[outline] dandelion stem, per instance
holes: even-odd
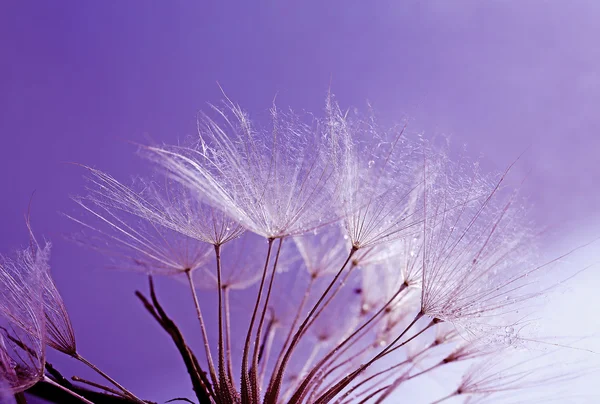
[[[455,392],[452,393],[437,400],[432,402],[431,404],[438,404],[447,400],[453,397],[458,394]]]
[[[314,314],[337,281],[355,253],[358,249],[353,246],[343,264],[319,299],[311,309],[309,313],[294,335],[289,347],[279,368],[275,369],[265,399],[265,404],[273,404],[277,403],[281,382],[288,362],[304,330]]]
[[[77,353],[74,358],[85,364],[85,365],[89,367],[97,373],[119,389],[128,397],[139,403],[144,403],[144,401],[140,399],[121,385],[108,375],[86,359]]]
[[[218,362],[219,386],[223,395],[229,397],[229,390],[228,386],[230,385],[229,379],[226,373],[225,366],[223,335],[223,311],[222,294],[223,294],[221,286],[222,282],[221,278],[222,274],[221,263],[221,244],[215,244],[214,247],[216,259],[217,275],[218,303],[218,323],[219,328],[218,333]]]
[[[228,375],[229,379],[232,384],[232,387],[235,387],[235,382],[233,378],[232,350],[231,343],[231,330],[230,307],[230,298],[229,300],[230,291],[229,287],[223,285],[223,295],[225,315],[225,334],[226,352]]]
[[[294,330],[299,319],[306,304],[307,300],[310,295],[313,286],[316,278],[316,276],[311,275],[308,285],[305,291],[301,301],[296,312],[294,319],[291,324],[284,343],[283,343],[275,364],[274,369],[278,369],[282,362],[287,348],[290,341],[294,333]]]
[[[253,312],[246,336],[242,360],[241,388],[242,404],[250,404],[250,398],[251,390],[248,368],[248,358],[253,328],[260,303],[268,269],[274,239],[270,238],[268,240],[268,247],[267,254],[259,288]]]
[[[341,342],[333,349],[322,358],[319,362],[310,372],[298,388],[293,397],[297,399],[302,395],[307,388],[309,384],[320,369],[342,348],[359,334],[383,313],[403,291],[407,289],[407,284],[403,283],[389,300],[374,314],[364,323],[359,327],[350,335]]]
[[[289,331],[284,342],[280,353],[278,357],[277,368],[283,358],[285,351],[292,337],[297,323],[301,315],[308,298],[309,297],[316,278],[317,277],[311,276],[310,280],[300,303],[297,311],[293,321],[289,328]]]
[[[370,376],[362,380],[346,392],[338,401],[346,403],[345,398],[349,396],[360,387],[381,376],[407,364],[414,361],[417,357],[419,357],[430,349],[435,346],[434,343],[430,343],[418,352],[410,357]],[[381,384],[385,382],[391,377],[387,377],[382,380],[375,383],[355,396],[356,398],[363,395],[367,394]],[[432,321],[429,325],[420,331],[404,343],[402,345],[406,344],[417,337],[438,322]],[[419,374],[405,378],[411,369],[409,369],[401,376],[396,381],[404,379],[408,380],[421,374]],[[400,348],[402,346],[398,346],[387,352],[386,355]],[[391,384],[386,387],[393,388],[395,384]],[[339,365],[335,368],[330,370],[330,372],[339,367]],[[384,396],[387,397],[387,392]],[[388,376],[394,376],[393,374]]]
[[[389,344],[378,354],[366,363],[360,366],[354,371],[346,376],[327,391],[316,400],[315,404],[325,404],[329,402],[355,379],[359,375],[363,372],[379,359],[397,343],[414,325],[423,315],[420,311],[407,327]]]
[[[204,346],[209,369],[212,381],[217,390],[219,386],[210,349],[210,346],[206,329],[202,314],[197,295],[194,285],[190,270],[186,270],[185,273],[189,283],[197,315],[200,325]]]
[[[105,391],[121,397],[126,397],[123,393],[116,390],[100,384],[95,382],[90,381],[79,377],[77,376],[73,376],[71,380],[82,383]]]
[[[356,265],[352,264],[346,273],[343,279],[339,282],[338,286],[322,305],[317,312],[313,315],[311,319],[305,327],[300,337],[301,339],[315,321],[319,318],[322,313],[342,289],[342,288],[346,283],[351,274],[356,267]]]
[[[382,387],[373,392],[363,399],[359,404],[363,404],[367,402],[372,398],[378,394],[382,392],[386,391],[389,389],[390,385],[388,385],[383,387]],[[380,400],[376,401],[379,402],[379,401]]]
[[[63,386],[46,376],[44,376],[43,381],[52,385],[69,394],[87,404],[95,404],[82,396]]]
[[[267,368],[269,357],[270,359],[270,354],[277,330],[276,319],[271,319],[267,326],[267,334],[261,348],[259,355],[259,364],[260,368],[258,384],[262,387],[262,385]]]
[[[307,359],[304,360],[304,364],[302,368],[298,374],[299,378],[303,377],[321,349],[321,343],[316,343],[310,353]],[[294,392],[293,387],[295,387],[291,383],[287,390],[283,395],[283,402],[288,402],[290,395]]]
[[[283,238],[280,238],[273,266],[265,300],[257,329],[253,359],[253,364],[251,370],[251,381],[255,388],[255,402],[258,402],[258,392],[259,388],[258,383],[258,366],[259,348],[261,344],[261,335],[266,313],[267,311],[275,276],[283,241]]]
[[[216,400],[214,391],[206,374],[199,364],[197,359],[193,352],[189,347],[179,329],[173,321],[167,314],[159,303],[151,276],[149,276],[149,285],[151,302],[140,292],[136,290],[136,295],[140,300],[146,309],[172,339],[180,354],[183,360],[191,380],[193,388],[200,404],[212,404],[211,398]]]

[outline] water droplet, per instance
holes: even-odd
[[[504,343],[508,345],[511,345],[513,341],[512,342],[512,338],[511,338],[508,336],[504,338]]]
[[[514,327],[510,326],[507,326],[505,329],[506,334],[510,334],[514,333]]]
[[[344,234],[346,235],[343,236],[344,240],[348,240],[348,235]]]
[[[369,160],[368,163],[368,168],[372,168],[373,167],[375,163],[374,160]]]

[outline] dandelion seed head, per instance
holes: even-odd
[[[91,169],[88,195],[76,199],[88,217],[77,221],[104,242],[101,249],[146,272],[170,275],[185,273],[191,289],[203,335],[209,382],[216,402],[318,403],[383,402],[399,387],[439,372],[460,376],[460,370],[473,363],[490,364],[496,356],[530,348],[533,301],[549,290],[537,281],[556,260],[543,264],[536,250],[536,232],[528,219],[524,201],[517,191],[506,186],[508,171],[495,178],[481,172],[478,163],[451,159],[446,148],[420,135],[408,135],[405,126],[383,129],[371,113],[365,117],[356,110],[343,110],[329,95],[323,118],[280,111],[275,105],[270,111],[270,125],[265,127],[229,99],[199,118],[197,140],[184,146],[149,146],[143,151],[166,176],[165,182],[140,180],[128,187],[104,173]],[[509,369],[484,378],[487,369],[478,368],[453,385],[446,398],[486,399],[511,388],[518,379]],[[213,352],[194,290],[214,290],[218,297],[218,352]],[[237,332],[240,325],[249,324],[245,333]],[[230,299],[239,305],[230,313]],[[219,358],[212,367],[211,354]],[[241,362],[241,373],[232,367]]]
[[[274,238],[305,233],[335,220],[335,212],[328,208],[331,198],[330,183],[334,178],[332,164],[327,160],[326,144],[321,137],[321,124],[315,121],[304,122],[293,113],[283,113],[274,107],[271,112],[273,125],[266,130],[253,125],[242,108],[227,100],[222,108],[212,107],[216,119],[203,114],[198,125],[200,147],[148,147],[150,157],[168,171],[171,176],[196,193],[207,203],[216,207],[237,220],[248,229],[267,238]]]
[[[44,374],[46,335],[44,312],[44,302],[42,298],[46,260],[49,249],[39,251],[38,244],[32,244],[30,249],[18,251],[14,258],[0,255],[0,381],[4,383],[2,394],[13,394],[24,391],[38,382]]]

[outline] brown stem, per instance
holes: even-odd
[[[265,336],[264,341],[261,347],[259,355],[259,368],[260,366],[258,385],[262,386],[267,368],[270,355],[276,332],[278,327],[275,319],[271,319],[267,326],[267,332]]]
[[[218,380],[216,374],[210,348],[210,345],[206,329],[201,310],[191,274],[191,270],[186,270],[185,272],[190,288],[198,320],[200,325],[202,337],[209,370],[211,377],[212,382],[216,389],[220,388],[219,387]]]
[[[351,264],[351,266],[337,286],[338,286],[322,305],[316,313],[312,317],[311,319],[305,327],[300,337],[301,338],[303,337],[312,325],[320,316],[323,312],[338,294],[346,283],[352,272],[356,267],[355,265]]]
[[[78,382],[89,385],[89,386],[97,388],[118,396],[125,397],[123,393],[109,387],[102,385],[98,383],[94,382],[81,378],[77,376],[72,376],[72,380]]]
[[[270,238],[268,240],[268,249],[262,276],[253,312],[246,336],[242,359],[241,392],[242,404],[250,404],[251,402],[252,387],[250,381],[248,369],[248,358],[253,329],[261,299],[267,273],[274,239]]]
[[[125,388],[108,375],[86,359],[77,353],[74,358],[78,360],[93,370],[120,390],[124,393],[124,395],[130,398],[139,403],[144,404],[144,401],[138,398],[132,393]]]
[[[225,368],[225,360],[223,336],[223,322],[222,283],[221,276],[222,278],[221,257],[221,246],[215,243],[214,247],[216,259],[217,275],[218,303],[218,363],[219,385],[219,390],[221,391],[222,399],[225,401],[221,404],[228,404],[232,402],[232,398],[230,396],[231,384]]]
[[[312,308],[307,316],[296,332],[280,366],[279,369],[274,369],[274,373],[269,386],[265,400],[265,404],[276,404],[277,402],[281,383],[287,364],[304,330],[314,314],[339,278],[354,254],[358,249],[353,246],[342,266],[319,299]]]
[[[166,313],[158,301],[154,288],[154,285],[151,277],[149,277],[149,284],[152,303],[140,292],[136,290],[136,296],[140,299],[144,306],[152,316],[170,336],[177,348],[184,362],[191,380],[193,388],[200,404],[212,404],[211,397],[214,398],[215,396],[205,372],[201,368],[195,355],[187,345],[181,332],[175,324]]]
[[[299,387],[292,398],[292,401],[298,400],[303,396],[305,391],[309,384],[322,367],[328,361],[342,348],[359,334],[384,312],[403,291],[407,289],[408,285],[403,283],[394,295],[374,314],[364,323],[349,336],[339,344],[326,355],[319,362],[310,372]]]
[[[310,280],[297,310],[294,318],[288,332],[285,340],[278,355],[277,360],[275,364],[274,369],[278,369],[280,366],[289,343],[294,333],[294,330],[303,310],[312,289],[316,276],[311,274]]]
[[[259,403],[259,390],[260,386],[258,384],[258,366],[259,348],[261,345],[261,335],[268,306],[276,273],[277,265],[278,263],[282,245],[284,239],[280,237],[277,250],[266,295],[256,333],[252,367],[250,373],[251,382],[253,387],[253,398],[255,403]]]
[[[95,404],[82,396],[63,386],[59,384],[53,380],[45,376],[44,375],[43,381],[44,379],[44,382],[48,383],[61,390],[73,396],[78,399],[82,402],[88,404]]]
[[[56,387],[56,385],[41,381],[26,391],[26,396],[28,397],[32,396],[41,398],[45,402],[59,404],[81,404],[81,401],[63,389]],[[130,404],[134,402],[131,399],[120,396],[116,396],[96,391],[91,390],[77,386],[73,386],[72,388],[66,388],[73,391],[79,395],[84,397],[95,404]],[[57,383],[65,387],[62,382],[57,381]],[[147,403],[150,404],[149,400]]]
[[[347,386],[359,375],[363,372],[379,359],[401,339],[423,315],[420,311],[411,322],[398,337],[389,344],[378,354],[366,363],[361,366],[338,382],[335,386],[330,389],[318,398],[315,404],[326,404]]]
[[[225,336],[226,350],[227,366],[228,376],[233,388],[235,389],[235,381],[233,377],[232,351],[231,336],[231,329],[230,306],[230,290],[228,286],[223,286],[223,293],[225,316]]]
[[[437,400],[431,403],[432,404],[438,404],[447,400],[457,395],[457,392],[454,392]]]

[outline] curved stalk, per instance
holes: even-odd
[[[241,394],[242,404],[250,404],[251,397],[250,396],[252,387],[250,381],[248,369],[248,358],[252,334],[256,317],[262,296],[272,249],[274,239],[270,238],[268,240],[268,249],[262,276],[253,312],[246,336],[242,360],[241,385]]]
[[[218,389],[218,381],[210,349],[210,346],[206,329],[196,292],[191,275],[191,270],[185,271],[191,291],[197,315],[199,321],[206,355],[210,373],[213,384]]]
[[[76,359],[84,364],[89,367],[116,387],[123,392],[126,396],[139,403],[144,403],[144,401],[140,399],[113,379],[100,369],[77,353],[74,357]]]
[[[95,404],[82,396],[63,386],[46,376],[44,376],[43,381],[52,385],[80,400],[84,403],[89,404]]]

